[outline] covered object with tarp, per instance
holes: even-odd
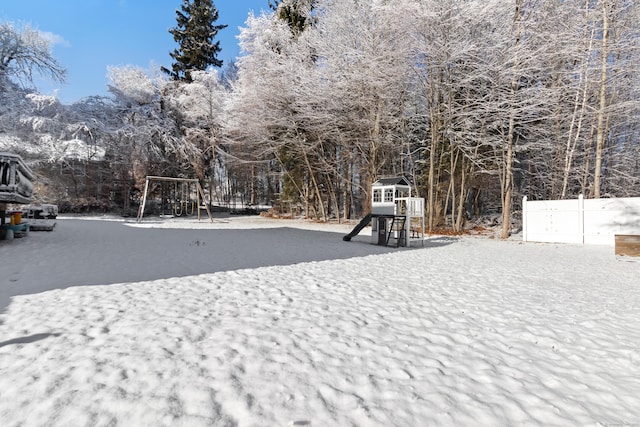
[[[30,198],[33,190],[33,185],[32,181],[34,177],[33,173],[20,156],[15,154],[4,152],[0,152],[0,203],[7,203],[26,204],[30,202]]]

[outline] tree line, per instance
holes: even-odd
[[[90,97],[68,107],[33,93],[26,96],[13,83],[3,80],[2,97],[10,101],[0,114],[1,139],[17,141],[16,150],[32,147],[41,154],[25,153],[49,170],[48,187],[55,188],[61,174],[73,175],[78,189],[60,188],[56,197],[108,198],[82,178],[90,175],[113,193],[117,181],[128,194],[140,187],[146,175],[198,177],[213,203],[227,203],[240,197],[250,204],[265,203],[323,220],[358,218],[370,209],[370,183],[382,176],[405,175],[414,183],[414,193],[426,198],[428,229],[446,226],[460,232],[475,218],[492,214],[502,225],[503,238],[517,225],[521,198],[546,199],[636,196],[640,195],[640,18],[636,2],[625,0],[487,0],[483,1],[433,0],[284,0],[270,3],[271,12],[249,17],[239,37],[242,52],[235,64],[229,64],[221,71],[174,68],[155,75],[136,67],[110,68],[110,97]],[[63,155],[71,140],[87,144],[80,159]],[[91,161],[99,155],[103,163]]]

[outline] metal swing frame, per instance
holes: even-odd
[[[177,188],[178,183],[188,184],[194,182],[196,189],[196,197],[198,222],[201,218],[200,211],[200,206],[204,206],[207,212],[209,220],[213,223],[213,219],[209,207],[205,202],[204,193],[197,179],[178,178],[172,177],[151,176],[147,176],[146,179],[142,202],[139,208],[136,220],[138,223],[142,220],[146,203],[150,181],[170,182],[174,182]]]

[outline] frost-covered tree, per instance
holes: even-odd
[[[25,155],[32,154],[38,150],[31,145],[33,139],[29,123],[37,123],[37,127],[43,127],[43,120],[32,121],[34,106],[29,97],[35,96],[33,86],[34,75],[38,74],[46,78],[62,82],[65,78],[66,72],[53,56],[49,39],[40,32],[27,25],[19,26],[9,22],[2,22],[0,26],[0,133],[12,136],[4,141],[23,141],[23,147],[11,147],[11,151],[18,151]]]
[[[408,92],[407,84],[410,70],[409,53],[413,45],[411,36],[406,29],[405,10],[380,1],[368,2],[326,0],[320,3],[316,17],[318,21],[310,30],[320,79],[317,92],[321,105],[326,106],[327,119],[331,126],[324,131],[323,138],[331,138],[343,165],[339,167],[342,178],[360,185],[352,190],[358,192],[364,211],[369,210],[370,194],[370,185],[378,176],[405,173],[402,162],[404,143],[402,131]]]
[[[593,170],[585,170],[585,179],[588,183],[588,195],[596,198],[615,193],[616,189],[608,183],[615,178],[614,172],[625,173],[611,161],[614,157],[622,158],[616,155],[628,138],[625,134],[635,129],[637,139],[640,100],[632,95],[637,94],[638,80],[638,73],[630,70],[638,70],[640,62],[640,42],[637,29],[637,25],[640,13],[637,3],[623,0],[609,1],[601,0],[592,6],[592,11],[595,16],[595,28],[597,36],[596,47],[598,54],[596,58],[597,86],[596,101],[593,106],[595,110],[595,132]]]
[[[312,22],[296,32],[296,21],[285,7],[312,3],[285,0],[271,3],[274,14],[250,19],[241,37],[244,48],[229,108],[229,129],[246,153],[261,158],[275,157],[283,173],[283,182],[289,181],[302,201],[312,196],[314,206],[347,205],[350,198],[367,210],[366,184],[383,174],[407,174],[413,177],[419,192],[428,198],[429,228],[449,224],[460,231],[471,214],[492,213],[503,225],[503,236],[508,235],[521,197],[552,198],[576,196],[580,193],[596,195],[631,195],[639,179],[637,158],[639,67],[638,9],[634,2],[569,0],[515,1],[396,0],[348,1],[325,0],[313,3]],[[348,186],[362,189],[349,196]]]
[[[61,83],[65,80],[66,72],[64,68],[52,55],[50,40],[41,33],[27,25],[19,27],[9,22],[0,23],[0,89],[6,86],[6,79],[13,79],[27,85],[33,85],[34,73]]]
[[[284,161],[278,160],[280,151],[291,142],[292,133],[288,131],[296,125],[291,116],[291,109],[294,98],[292,92],[299,85],[294,85],[290,79],[292,72],[302,77],[302,70],[291,60],[293,37],[286,23],[267,14],[256,16],[250,15],[239,37],[242,54],[237,63],[237,78],[232,86],[233,90],[227,106],[228,121],[226,127],[226,133],[233,139],[229,147],[236,158],[247,161],[258,160],[263,161],[265,166],[272,162],[280,166],[286,179],[293,183],[295,179],[286,178],[292,174]],[[301,198],[302,190],[296,192]]]
[[[182,136],[180,146],[181,157],[188,161],[196,176],[204,186],[205,182],[209,178],[210,199],[212,199],[217,182],[221,181],[220,176],[216,181],[216,154],[220,149],[222,137],[221,133],[224,117],[224,102],[227,94],[227,90],[216,71],[194,71],[192,75],[192,82],[171,85],[172,90],[168,93],[167,100]]]
[[[176,11],[177,26],[169,30],[179,47],[169,54],[175,61],[170,69],[162,67],[163,71],[175,80],[192,81],[191,73],[198,70],[205,71],[209,66],[221,67],[224,62],[217,57],[221,50],[219,41],[214,41],[218,33],[228,25],[214,25],[218,18],[218,11],[212,0],[184,0],[181,9]]]
[[[301,118],[291,123],[286,130],[291,140],[282,146],[277,154],[277,159],[285,173],[283,179],[282,200],[303,202],[307,213],[311,210],[324,219],[327,215],[320,189],[324,180],[317,160],[324,158],[321,154],[309,149],[310,141],[317,139],[309,121]],[[315,100],[315,97],[304,94],[314,87],[315,77],[308,81],[309,73],[313,73],[315,62],[314,46],[309,45],[305,31],[313,27],[312,15],[317,2],[313,0],[284,0],[269,3],[274,12],[272,18],[279,24],[285,23],[289,28],[290,36],[283,33],[283,41],[270,47],[280,57],[280,64],[289,63],[294,67],[294,73],[285,72],[285,81],[290,81],[287,94],[298,103],[307,99]],[[303,114],[304,108],[294,106],[284,111],[285,117],[293,110]],[[312,142],[311,147],[317,147],[318,143]]]
[[[314,24],[299,33],[291,31],[290,22],[275,15],[250,18],[241,35],[243,54],[239,62],[238,78],[231,107],[233,128],[245,135],[244,140],[252,140],[254,152],[274,156],[282,171],[282,195],[286,200],[305,204],[305,212],[325,219],[331,213],[348,218],[353,205],[353,190],[361,196],[378,173],[399,172],[394,160],[400,162],[401,138],[395,139],[394,132],[401,128],[405,81],[408,71],[406,45],[399,34],[405,34],[400,25],[389,28],[389,22],[400,16],[377,5],[367,7],[354,2],[322,2],[314,13]],[[349,16],[361,16],[355,25]],[[366,203],[368,196],[361,199]]]
[[[145,175],[175,175],[181,161],[179,137],[173,121],[164,105],[163,93],[168,83],[163,78],[150,76],[146,71],[138,67],[127,66],[123,67],[110,67],[108,71],[110,80],[109,91],[113,94],[120,119],[120,123],[112,134],[112,144],[110,152],[113,156],[112,160],[121,170],[122,179],[134,179],[137,184],[144,181]]]
[[[472,191],[482,162],[478,153],[486,151],[482,130],[490,121],[499,119],[487,112],[490,89],[494,80],[490,73],[496,68],[497,46],[501,43],[499,3],[492,1],[482,3],[449,1],[420,3],[408,1],[407,25],[410,40],[414,40],[410,63],[412,70],[409,87],[412,108],[407,111],[410,148],[417,172],[414,180],[427,200],[427,224],[430,229],[442,224],[448,214],[452,228],[459,230],[464,220],[462,206]]]

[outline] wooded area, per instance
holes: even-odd
[[[474,218],[491,215],[503,223],[503,238],[517,225],[522,195],[530,200],[575,198],[582,193],[586,198],[640,196],[640,16],[636,2],[627,0],[516,0],[512,1],[402,0],[387,1],[297,0],[295,9],[249,17],[240,37],[242,56],[219,73],[215,70],[191,72],[191,82],[173,80],[135,67],[115,67],[109,70],[111,97],[90,97],[67,107],[51,97],[23,90],[0,63],[0,150],[21,154],[38,174],[37,193],[46,200],[83,209],[128,210],[136,203],[147,175],[197,178],[213,204],[225,205],[240,199],[247,204],[267,204],[322,220],[358,218],[370,210],[370,183],[383,176],[405,175],[414,183],[414,194],[427,198],[427,228],[450,227],[459,232]],[[3,25],[3,35],[14,27]]]

